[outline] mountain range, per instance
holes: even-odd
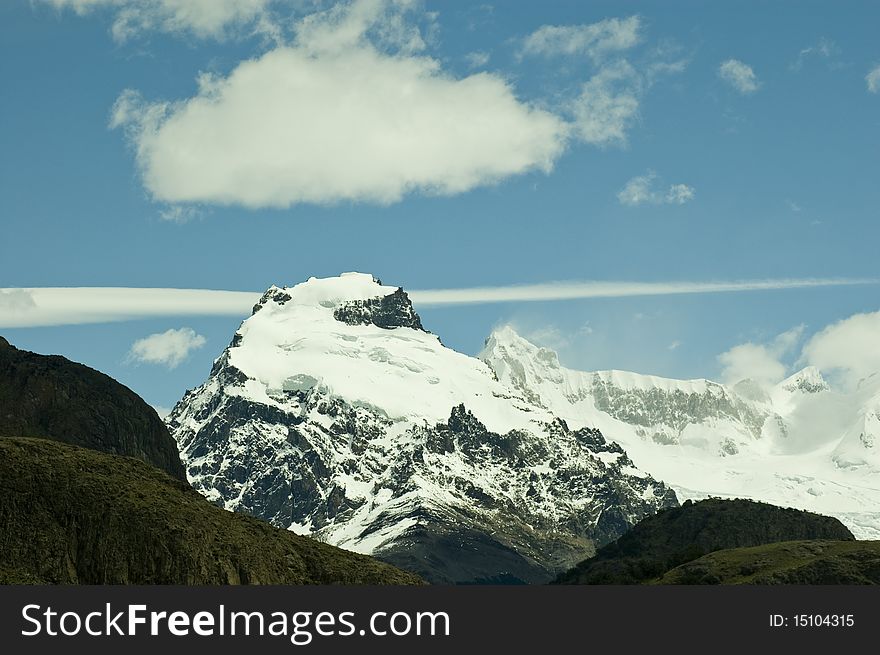
[[[641,519],[685,500],[710,496],[745,497],[837,516],[861,539],[880,535],[880,486],[871,482],[878,466],[874,441],[878,395],[870,379],[854,394],[835,393],[815,369],[806,369],[770,389],[747,380],[731,387],[706,380],[675,380],[618,371],[580,372],[562,367],[555,352],[533,345],[508,326],[494,331],[477,358],[455,352],[426,330],[403,289],[386,285],[366,274],[352,273],[268,290],[216,360],[206,382],[186,394],[166,419],[194,487],[216,504],[344,548],[373,555],[413,571],[434,582],[545,582],[619,537]]]
[[[705,380],[675,380],[618,371],[581,372],[563,368],[554,352],[528,342],[508,326],[494,331],[477,358],[455,352],[426,330],[404,291],[359,273],[268,290],[213,365],[208,381],[185,395],[164,424],[141,398],[108,376],[65,359],[22,351],[0,337],[0,583],[419,583],[419,578],[440,583],[686,583],[877,583],[878,542],[851,540],[875,534],[877,386],[873,375],[848,394],[833,389],[815,369],[804,369],[772,388],[747,380],[728,386]],[[839,519],[747,500],[690,500],[705,496],[752,497],[788,507],[816,508]]]

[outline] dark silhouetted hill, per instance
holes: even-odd
[[[595,556],[582,562],[557,578],[556,582],[564,584],[639,584],[656,580],[672,569],[710,553],[724,549],[753,547],[777,542],[801,540],[827,540],[852,541],[855,537],[838,519],[793,509],[787,509],[764,503],[742,500],[707,499],[699,502],[685,502],[681,507],[666,509],[644,519],[617,540],[599,549]]]
[[[40,439],[0,438],[0,573],[0,584],[419,584],[419,577],[362,555],[336,548],[273,526],[252,517],[231,513],[212,505],[188,485],[139,460]]]
[[[187,480],[176,443],[153,408],[131,390],[103,373],[59,356],[48,356],[17,349],[0,336],[0,436],[46,438],[113,454],[135,457],[160,469],[180,480]]]

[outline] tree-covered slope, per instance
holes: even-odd
[[[17,349],[0,336],[0,436],[15,437],[38,437],[60,441],[104,452],[135,457],[156,467],[181,480],[186,480],[175,441],[153,408],[131,390],[105,374],[60,356],[48,356]]]
[[[673,568],[712,552],[724,549],[752,547],[777,542],[800,540],[828,540],[851,541],[855,538],[840,521],[834,518],[747,500],[709,499],[695,503],[687,501],[681,507],[666,509],[644,519],[617,540],[598,550],[595,556],[582,562],[558,578],[557,583],[574,584],[639,584],[657,579]]]
[[[880,584],[880,541],[830,541],[814,540],[775,543],[752,547],[716,551],[677,567],[663,575],[656,583],[662,584],[798,584],[802,585],[845,584]]]
[[[187,485],[136,459],[112,455],[42,439],[0,437],[0,583],[117,584],[415,584],[421,581],[414,575],[375,560],[302,537],[247,516],[230,513],[212,505]]]

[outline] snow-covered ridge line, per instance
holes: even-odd
[[[573,425],[597,427],[609,438],[623,445],[638,466],[674,486],[684,499],[712,495],[755,498],[768,502],[839,516],[859,537],[880,536],[880,446],[880,375],[867,379],[853,394],[834,392],[817,369],[809,366],[770,388],[746,380],[731,386],[705,380],[676,380],[623,372],[583,372],[562,367],[555,352],[528,342],[507,326],[492,333],[480,357],[490,365],[500,380]]]

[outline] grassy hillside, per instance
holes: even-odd
[[[558,578],[557,584],[639,584],[655,580],[676,567],[719,549],[744,548],[777,542],[797,540],[828,540],[851,541],[855,538],[838,519],[798,510],[782,508],[767,504],[744,500],[707,499],[696,503],[686,501],[681,507],[664,510],[643,520],[616,541],[601,548],[595,556],[582,562]]]
[[[880,584],[880,541],[791,541],[746,548],[717,551],[677,567],[663,575],[656,583],[665,584]]]
[[[305,538],[244,515],[229,513],[210,504],[188,485],[136,459],[111,455],[42,439],[0,437],[0,583],[127,584],[416,584],[421,581],[415,576],[378,561]]]
[[[130,389],[104,374],[60,356],[48,356],[17,349],[0,336],[0,436],[47,438],[104,452],[135,457],[156,467],[181,480],[186,479],[175,442],[154,409]]]

